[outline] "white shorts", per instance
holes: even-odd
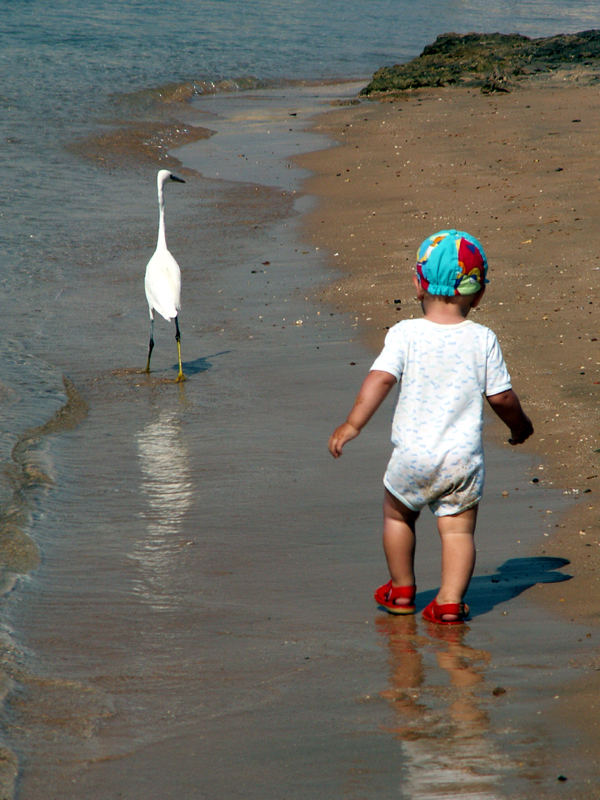
[[[392,495],[411,510],[418,512],[427,505],[436,516],[450,516],[458,514],[476,505],[481,499],[485,475],[483,457],[476,455],[467,463],[462,463],[458,469],[455,463],[450,469],[445,463],[426,471],[421,469],[416,472],[407,467],[400,449],[396,448],[393,452],[387,467],[383,482]]]

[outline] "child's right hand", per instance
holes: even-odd
[[[329,440],[329,450],[334,458],[340,457],[345,444],[352,439],[356,438],[387,395],[396,382],[396,377],[392,374],[385,371],[371,370],[363,382],[355,401],[346,421],[335,430]]]
[[[359,435],[360,431],[348,422],[346,422],[339,426],[338,426],[331,436],[328,445],[329,451],[334,458],[339,458],[342,454],[342,450],[345,444]]]

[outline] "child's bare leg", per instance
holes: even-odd
[[[461,603],[467,590],[475,564],[476,552],[474,538],[478,507],[475,506],[457,515],[437,517],[437,522],[442,544],[442,577],[440,589],[436,599],[438,604]],[[455,615],[444,615],[444,619],[453,620]]]
[[[418,517],[418,513],[406,507],[386,489],[384,499],[383,546],[393,586],[411,586],[415,584],[414,569],[415,539],[415,524]],[[396,602],[400,604],[409,602],[399,597]]]

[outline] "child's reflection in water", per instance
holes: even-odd
[[[480,706],[481,686],[485,679],[485,669],[491,656],[486,651],[473,649],[464,642],[469,627],[444,627],[428,623],[419,629],[416,617],[378,617],[375,623],[389,650],[390,685],[380,693],[393,707],[396,719],[389,731],[404,742],[403,788],[412,800],[429,800],[445,797],[477,798],[481,800],[499,800],[502,796],[496,788],[507,766],[506,760],[497,750],[489,735],[489,721],[486,712]]]

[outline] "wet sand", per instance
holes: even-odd
[[[586,679],[596,655],[589,620],[557,619],[553,605],[567,598],[575,573],[553,538],[557,516],[572,500],[545,480],[531,482],[548,468],[536,451],[504,448],[495,422],[489,425],[488,483],[479,526],[479,561],[469,597],[474,620],[461,631],[440,630],[415,618],[394,620],[376,611],[371,593],[386,577],[380,542],[381,477],[389,450],[389,403],[338,464],[326,452],[327,437],[349,406],[387,321],[338,303],[338,290],[319,292],[331,277],[323,246],[337,265],[344,243],[367,235],[342,202],[372,200],[375,217],[387,207],[381,194],[327,193],[349,148],[337,148],[302,162],[337,164],[333,176],[312,179],[300,190],[217,179],[212,194],[191,170],[181,194],[167,200],[169,242],[183,269],[182,346],[187,382],[175,385],[173,332],[158,323],[152,376],[141,375],[148,331],[138,264],[131,250],[87,273],[75,289],[87,318],[89,340],[75,340],[63,360],[89,411],[76,427],[51,440],[53,487],[34,532],[43,557],[39,570],[6,599],[7,619],[17,635],[22,651],[4,655],[18,689],[8,697],[11,743],[20,760],[19,798],[157,799],[189,797],[298,798],[431,798],[452,792],[466,798],[564,797],[563,775],[572,797],[588,797],[595,777],[587,740],[568,717],[556,718],[574,681]],[[418,536],[419,610],[431,599],[439,581],[439,548],[432,520],[425,517]],[[315,122],[328,135],[365,116],[392,113],[388,106],[347,107]],[[289,156],[308,148],[301,100],[290,94],[289,121],[279,133],[289,135]],[[105,274],[120,275],[110,325],[92,310],[115,288],[105,286]],[[220,212],[218,229],[208,232],[193,224],[199,204],[213,203]],[[334,250],[319,220],[351,226]],[[390,268],[382,297],[410,301]],[[318,215],[307,222],[317,237],[311,247],[303,220],[312,206]],[[250,139],[265,138],[253,118]],[[518,384],[510,348],[504,347]],[[192,153],[175,153],[188,165]]]

